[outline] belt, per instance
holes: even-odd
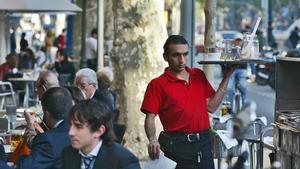
[[[200,132],[198,132],[187,134],[181,133],[171,134],[169,135],[173,137],[175,141],[184,142],[191,142],[189,143],[200,141],[205,139],[209,139],[210,135],[208,130]]]

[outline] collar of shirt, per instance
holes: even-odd
[[[104,141],[100,140],[96,146],[95,146],[93,150],[86,155],[80,150],[79,149],[79,154],[83,157],[92,156],[96,157],[102,145],[102,142]]]
[[[181,81],[178,77],[175,76],[177,75],[175,75],[169,71],[169,67],[167,67],[166,69],[165,67],[164,74],[168,81],[169,80],[170,82]],[[191,68],[190,69],[187,65],[186,68],[185,68],[187,72],[191,75],[194,74],[194,73]]]
[[[91,96],[90,99],[92,99],[94,95],[95,94],[97,89],[96,89]]]
[[[60,120],[57,122],[56,123],[53,128],[56,128],[59,124],[63,122],[63,118],[62,120]]]

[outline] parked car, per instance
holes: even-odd
[[[285,30],[280,30],[274,29],[272,33],[273,33],[273,35],[277,42],[278,40],[281,41],[283,40],[284,41],[288,39],[291,33],[294,29],[296,27],[300,28],[300,19],[298,19],[293,23]]]

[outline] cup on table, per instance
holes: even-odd
[[[13,128],[13,124],[16,122],[16,117],[17,115],[16,110],[16,106],[14,105],[6,105],[6,114],[10,124],[12,125],[10,128]]]

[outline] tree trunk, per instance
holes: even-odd
[[[114,44],[112,52],[112,59],[115,76],[113,85],[118,95],[118,106],[120,110],[120,121],[128,126],[124,139],[124,145],[132,150],[138,157],[142,158],[147,156],[147,148],[146,143],[148,143],[143,126],[144,124],[145,115],[140,112],[141,101],[143,100],[144,93],[147,85],[152,78],[161,74],[165,65],[162,57],[163,49],[163,44],[167,36],[165,25],[163,19],[164,5],[164,1],[158,0],[150,0],[146,1],[134,0],[113,0],[114,24]]]
[[[168,34],[171,35],[175,34],[179,34],[180,30],[180,10],[181,0],[165,0],[165,10],[169,11],[168,12],[167,21],[168,21],[167,24]]]
[[[206,53],[214,52],[215,51],[210,51],[215,49],[215,41],[216,23],[216,5],[217,1],[215,0],[206,0],[205,3],[205,9],[204,7],[205,13],[205,40],[204,38],[205,49]],[[204,71],[208,80],[212,83],[213,83],[214,77],[214,65],[204,65],[203,68]]]
[[[104,33],[105,31],[104,37],[105,41],[109,40],[113,40],[114,34],[114,28],[113,30],[114,22],[114,18],[112,8],[113,2],[111,1],[104,1]]]
[[[108,58],[104,57],[104,66],[106,66],[110,65],[111,59],[111,51],[113,46],[114,32],[114,17],[112,9],[113,2],[111,1],[104,1],[104,55],[108,56]]]

